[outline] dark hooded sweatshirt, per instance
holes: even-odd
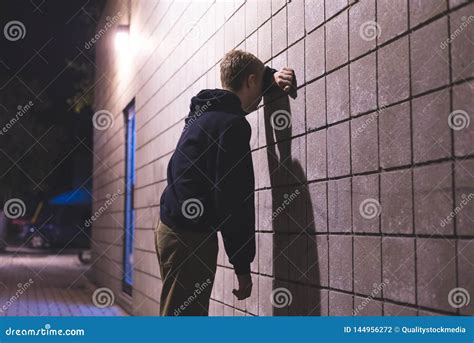
[[[220,89],[204,89],[191,99],[190,110],[175,151],[170,159],[167,170],[167,185],[160,199],[160,220],[170,228],[198,232],[206,232],[221,231],[227,255],[237,274],[250,274],[250,264],[255,256],[255,214],[254,191],[255,186],[253,165],[250,147],[251,127],[245,117],[247,113],[242,110],[240,99],[232,92]],[[266,67],[264,77],[264,91],[270,87],[274,69]]]

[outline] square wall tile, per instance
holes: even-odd
[[[401,166],[411,164],[411,129],[410,106],[409,102],[405,102],[391,107],[385,108],[379,112],[379,129],[380,151],[380,166],[383,168],[388,168]]]
[[[406,168],[403,170],[381,173],[381,209],[382,232],[389,234],[409,234],[413,233],[413,207],[412,192],[413,188],[411,170]]]
[[[351,232],[351,183],[350,178],[345,178],[343,179],[334,180],[328,182],[328,214],[329,232]]]
[[[324,38],[325,40],[324,31],[324,27],[321,27],[306,36],[305,60],[306,62],[305,68],[306,80],[311,80],[325,73],[325,59]]]
[[[416,234],[443,235],[449,235],[453,234],[453,222],[445,220],[453,211],[452,188],[452,167],[451,163],[441,163],[443,164],[429,165],[414,169],[414,190],[415,230]]]
[[[345,122],[328,128],[327,133],[327,143],[328,165],[328,177],[334,177],[348,175],[350,172],[350,154],[349,131],[349,122]]]
[[[446,41],[448,36],[447,18],[443,17],[413,32],[411,38],[411,74],[412,78],[411,82],[414,95],[440,87],[449,83],[449,62],[448,49],[443,49],[441,43]]]
[[[298,87],[299,86],[305,83],[305,40],[300,40],[299,42],[292,46],[288,50],[288,67],[294,69],[295,75],[297,82]],[[298,96],[296,100],[300,99],[301,88],[298,92]],[[292,98],[289,99],[293,100]]]
[[[287,20],[287,12],[285,8],[272,17],[272,55],[275,56],[279,54],[282,51],[287,48],[288,44],[287,37],[287,32],[288,28],[286,24]]]
[[[458,213],[455,215],[456,225],[456,231],[458,235],[467,235],[474,236],[474,193],[472,186],[474,183],[474,160],[463,160],[455,163],[454,167],[455,179],[455,207],[453,213]],[[448,220],[452,220],[451,215]]]
[[[349,12],[349,20],[350,26],[349,30],[350,40],[350,58],[353,59],[375,48],[376,44],[377,35],[380,34],[380,30],[375,21],[375,0],[360,0],[350,7]]]
[[[309,281],[308,260],[308,236],[305,234],[290,234],[288,240],[289,273],[289,280],[302,283],[306,283]]]
[[[351,115],[356,115],[376,109],[377,105],[376,76],[376,57],[374,52],[350,64],[350,89]]]
[[[347,62],[348,60],[348,14],[346,10],[326,23],[326,66],[329,71]]]
[[[382,254],[383,268],[382,268],[384,284],[383,292],[384,298],[400,302],[415,304],[416,287],[415,282],[415,242],[414,238],[406,237],[382,237]]]
[[[323,77],[310,84],[306,85],[306,120],[307,130],[315,129],[322,127],[326,125],[326,85],[325,78]]]
[[[474,98],[472,95],[474,92],[474,81],[458,85],[453,87],[453,111],[448,118],[448,124],[452,128],[454,137],[454,152],[456,156],[462,156],[471,155],[474,151],[474,147],[472,143],[474,142],[474,125],[469,125],[471,119],[474,113],[473,109],[474,107]]]
[[[324,15],[325,17],[324,8],[324,0],[305,0],[305,22],[306,30],[308,33],[324,22]]]
[[[377,22],[380,28],[380,35],[378,39],[378,43],[381,44],[405,32],[408,28],[408,4],[407,0],[377,0]]]
[[[348,4],[348,0],[333,0],[329,1],[326,1],[325,11],[326,16],[326,20],[330,18],[338,12],[345,8]]]
[[[333,291],[329,291],[329,316],[353,316],[353,296],[349,294],[338,292]]]
[[[426,95],[412,100],[413,138],[414,162],[424,162],[444,158],[451,156],[451,135],[450,128],[448,124],[450,96],[448,90],[443,90]]]
[[[378,94],[379,106],[385,106],[400,101],[409,97],[410,93],[409,59],[408,37],[403,37],[378,50]]]
[[[320,130],[308,134],[307,136],[307,179],[310,180],[324,179],[327,178],[327,165],[326,142],[326,130]]]
[[[416,243],[417,255],[417,284],[418,304],[425,307],[452,312],[456,312],[455,308],[451,307],[448,301],[448,295],[451,290],[456,287],[456,252],[454,240],[444,239],[419,238]]]
[[[328,287],[329,264],[328,263],[328,235],[308,235],[308,271],[309,283],[313,285],[324,287]]]
[[[288,12],[288,45],[291,45],[298,40],[304,36],[305,30],[305,1],[292,1],[287,4]]]
[[[459,287],[464,288],[471,296],[474,292],[474,280],[472,277],[472,272],[474,269],[474,249],[472,248],[474,245],[474,239],[467,239],[465,240],[460,240],[458,244],[457,258],[458,262],[459,274]],[[471,299],[471,302],[460,308],[460,315],[474,315],[474,304]]]
[[[371,119],[371,115],[365,115],[354,119],[351,121],[351,148],[352,170],[355,173],[371,171],[377,170],[379,165],[378,156],[378,141],[377,122]]]
[[[353,219],[353,228],[355,232],[378,233],[379,232],[379,228],[381,209],[379,197],[379,175],[364,175],[353,177],[352,182],[352,197]]]
[[[352,270],[353,266],[352,255],[352,237],[344,235],[329,235],[329,284],[331,288],[333,288],[352,292]]]
[[[468,77],[474,77],[474,65],[472,62],[472,57],[474,54],[474,26],[471,21],[467,20],[474,14],[474,3],[472,3],[452,13],[450,17],[451,34],[454,34],[458,30],[457,32],[463,28],[460,34],[453,40],[451,40],[451,51],[452,75],[454,81],[464,80]],[[447,51],[447,45],[445,49]]]
[[[354,292],[370,295],[373,292],[378,291],[381,283],[381,272],[382,268],[381,251],[381,237],[359,236],[354,236]],[[377,295],[381,298],[381,293]]]
[[[419,0],[410,0],[410,24],[411,28],[415,27],[433,17],[447,10],[447,2],[443,0],[431,0],[427,1]]]
[[[340,121],[349,117],[349,82],[348,67],[346,66],[326,76],[327,98],[327,120],[328,124],[334,123]]]
[[[308,186],[310,197],[310,204],[308,204],[308,208],[307,213],[308,232],[328,232],[327,223],[328,214],[327,209],[327,182],[322,183],[310,183]]]

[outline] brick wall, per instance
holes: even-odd
[[[295,69],[300,87],[297,100],[271,96],[265,99],[265,105],[247,116],[253,130],[251,144],[255,169],[258,254],[251,268],[255,287],[252,297],[242,302],[235,300],[231,292],[236,280],[221,246],[218,269],[211,302],[211,314],[216,315],[405,315],[474,314],[474,302],[459,309],[449,305],[448,293],[459,286],[474,296],[474,201],[470,202],[473,191],[474,162],[473,157],[474,125],[453,130],[472,114],[474,82],[474,22],[474,3],[460,0],[370,0],[216,1],[173,1],[131,0],[129,20],[126,1],[110,1],[98,29],[120,11],[120,23],[130,21],[131,47],[125,51],[115,51],[113,29],[97,41],[96,111],[109,110],[116,118],[109,129],[94,131],[94,207],[98,210],[111,195],[124,187],[124,108],[135,98],[137,113],[137,176],[135,194],[136,221],[133,298],[124,295],[121,290],[123,223],[123,197],[119,197],[93,225],[95,263],[91,275],[98,284],[113,289],[117,300],[136,315],[158,315],[160,278],[153,240],[153,228],[159,217],[159,199],[166,183],[166,167],[181,132],[191,96],[203,88],[219,88],[219,60],[226,51],[235,47],[248,50],[276,69],[287,65]],[[275,130],[272,114],[279,109],[290,113],[291,126]],[[289,306],[280,306],[286,295],[292,298]]]

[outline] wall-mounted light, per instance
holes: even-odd
[[[129,25],[119,25],[116,30],[115,39],[115,46],[116,50],[121,51],[123,51],[128,48],[129,42]]]

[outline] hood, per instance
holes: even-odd
[[[198,116],[206,112],[224,112],[237,113],[245,116],[247,113],[242,110],[240,100],[237,95],[229,91],[221,89],[203,89],[196,96],[192,97],[190,105],[190,111],[186,119],[186,123],[192,116]]]

